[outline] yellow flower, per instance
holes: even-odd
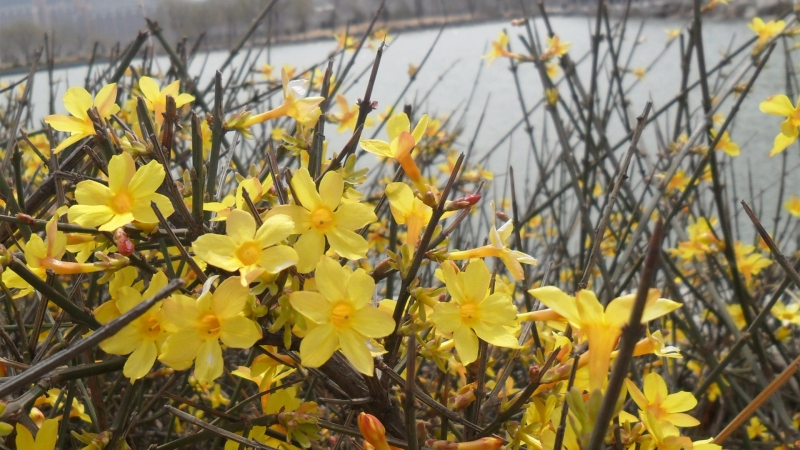
[[[692,449],[693,445],[692,441],[687,437],[681,436],[679,430],[668,421],[660,421],[653,416],[649,411],[644,411],[641,415],[643,425],[651,434],[644,436],[642,448],[644,449],[673,450]]]
[[[377,450],[391,450],[385,435],[385,428],[378,418],[372,415],[361,412],[357,419],[359,429],[366,442],[367,442]]]
[[[518,348],[518,341],[508,329],[516,326],[516,309],[509,294],[497,291],[490,295],[489,290],[491,275],[487,266],[481,259],[470,263],[466,270],[457,274],[452,262],[445,262],[441,267],[445,282],[452,301],[437,303],[431,316],[439,331],[453,335],[454,344],[462,363],[467,365],[477,359],[479,344],[478,338],[498,347]]]
[[[343,95],[337,93],[336,100],[337,104],[341,110],[341,114],[329,114],[329,116],[338,122],[337,132],[342,133],[348,129],[354,131],[356,126],[359,113],[359,109],[356,104],[352,109]],[[363,128],[368,128],[374,125],[374,121],[371,117],[367,117]]]
[[[706,254],[716,252],[722,244],[713,232],[712,227],[717,223],[714,218],[710,219],[702,218],[697,222],[687,226],[688,241],[678,243],[677,249],[668,249],[672,255],[678,255],[682,259],[686,261],[696,258],[699,260],[704,260]]]
[[[257,355],[250,367],[239,366],[232,374],[239,377],[252,381],[258,385],[259,392],[265,392],[271,389],[272,384],[294,373],[296,369],[291,369],[287,366],[267,355]],[[266,394],[260,397],[263,414],[274,414],[280,412],[282,408],[287,411],[295,409],[299,404],[299,400],[294,405],[287,405],[287,400],[291,403],[295,403],[292,399],[288,399],[284,394],[290,388],[285,388],[273,394]]]
[[[509,39],[506,33],[501,31],[496,40],[491,42],[491,50],[482,57],[487,60],[487,65],[490,65],[496,58],[501,57],[514,57],[515,55],[507,50],[509,41]]]
[[[751,439],[759,438],[763,440],[770,440],[770,436],[766,428],[757,416],[753,416],[750,420],[748,425],[746,428],[748,436]]]
[[[151,207],[151,202],[155,202],[164,216],[169,217],[174,210],[171,201],[165,196],[155,192],[164,180],[165,174],[163,166],[154,160],[137,170],[133,158],[126,152],[112,157],[108,165],[109,181],[107,186],[92,180],[86,180],[78,183],[75,192],[75,198],[78,204],[70,207],[68,213],[69,221],[85,227],[99,227],[99,231],[113,231],[135,220],[147,224],[158,223],[158,219]]]
[[[676,427],[691,427],[699,425],[700,421],[683,412],[692,410],[697,404],[697,400],[690,392],[682,391],[670,394],[663,378],[655,372],[651,372],[644,379],[644,393],[629,379],[625,379],[631,397],[641,410],[640,417],[644,415],[644,411],[648,411],[659,421],[667,421]]]
[[[746,283],[750,284],[753,276],[758,274],[763,269],[771,265],[772,264],[772,260],[755,251],[755,246],[751,245],[745,245],[740,241],[736,241],[734,246],[738,269],[744,276]]]
[[[289,216],[275,215],[269,218],[257,229],[255,220],[251,214],[237,208],[228,215],[226,225],[226,235],[208,233],[200,237],[191,245],[197,256],[213,266],[230,272],[239,270],[242,284],[246,286],[263,273],[275,274],[297,263],[298,259],[297,252],[290,246],[278,244],[290,235],[294,229],[294,224]]]
[[[603,389],[608,373],[610,356],[617,344],[623,325],[627,324],[635,299],[635,294],[626,295],[612,300],[604,309],[594,293],[585,289],[578,291],[573,298],[554,286],[547,286],[529,290],[528,292],[570,323],[573,328],[578,328],[587,339],[590,353],[589,359],[590,385],[592,390]],[[642,325],[681,307],[680,303],[659,297],[660,293],[657,289],[650,289],[641,321]]]
[[[549,62],[545,64],[545,66],[546,72],[548,77],[552,79],[556,77],[558,74],[560,69],[557,63]]]
[[[559,97],[559,93],[558,88],[554,87],[545,90],[545,96],[547,101],[549,105],[554,106],[558,101]]]
[[[154,112],[155,118],[157,124],[162,124],[166,110],[166,99],[167,95],[171,95],[174,99],[177,108],[179,108],[195,100],[195,98],[191,95],[185,93],[179,94],[180,84],[180,80],[177,80],[170,84],[161,91],[158,84],[152,77],[142,76],[139,80],[139,86],[149,110]]]
[[[188,368],[196,358],[195,375],[199,381],[211,382],[223,373],[223,361],[220,341],[228,347],[235,348],[250,348],[262,335],[260,328],[256,323],[242,314],[246,307],[254,301],[248,288],[242,285],[239,277],[231,277],[222,282],[213,293],[205,292],[197,300],[181,295],[174,295],[163,302],[162,309],[168,321],[165,326],[170,334],[162,345],[162,352],[158,360],[179,371]]]
[[[765,23],[760,17],[754,17],[748,26],[753,31],[758,35],[758,40],[756,44],[758,46],[763,46],[769,39],[783,31],[785,27],[785,22],[782,20],[775,21],[775,19]]]
[[[346,358],[362,373],[372,377],[374,370],[374,363],[368,345],[368,338],[375,338],[387,336],[393,331],[395,324],[390,315],[371,305],[375,284],[374,280],[362,269],[350,272],[333,259],[323,256],[316,267],[315,280],[319,293],[304,291],[291,293],[289,298],[292,307],[308,319],[313,325],[303,339],[300,346],[301,363],[308,367],[320,367],[340,348]]]
[[[432,208],[413,195],[411,188],[407,184],[400,182],[394,182],[387,185],[385,192],[390,204],[392,214],[396,222],[400,225],[406,224],[407,228],[407,243],[412,249],[416,248],[419,236],[424,227],[429,221],[432,215]]]
[[[666,33],[668,38],[668,42],[669,42],[680,36],[681,32],[682,32],[681,29],[666,29],[665,32]]]
[[[301,234],[294,246],[299,256],[296,269],[303,274],[313,270],[324,250],[326,237],[332,250],[340,256],[353,260],[364,258],[368,249],[368,243],[364,238],[353,231],[375,221],[376,217],[372,209],[363,204],[354,202],[344,203],[342,197],[344,190],[344,179],[340,173],[333,171],[328,172],[320,182],[319,193],[307,169],[302,167],[292,178],[291,183],[298,205],[281,205],[274,208],[268,213],[267,218],[281,214],[289,215],[295,224],[294,233]]]
[[[288,116],[293,118],[301,125],[312,128],[320,117],[321,111],[318,106],[324,99],[324,97],[305,97],[308,90],[308,80],[289,80],[289,76],[285,67],[281,71],[284,97],[284,102],[276,108],[251,117],[243,123],[242,127],[246,129],[253,125],[272,119],[284,116]]]
[[[788,201],[784,203],[784,207],[791,215],[800,217],[800,198],[796,195],[792,195]]]
[[[547,39],[548,43],[548,48],[541,54],[541,59],[546,61],[554,57],[563,57],[569,50],[571,46],[571,42],[562,42],[558,36],[559,35],[552,35],[554,36]]]
[[[427,186],[424,184],[420,170],[414,161],[411,152],[423,137],[429,120],[427,114],[421,117],[413,131],[410,131],[410,122],[406,113],[401,113],[388,119],[386,126],[389,142],[378,140],[362,140],[360,143],[363,149],[370,153],[382,157],[395,159],[401,166],[406,174],[422,193],[427,192]]]
[[[638,67],[634,69],[630,72],[639,80],[643,80],[646,74],[646,69],[642,67]]]
[[[726,130],[715,147],[715,150],[722,150],[727,154],[732,157],[738,156],[740,154],[740,150],[739,146],[735,143],[731,141],[729,133]],[[718,134],[717,130],[713,129],[710,132],[712,139],[716,139]]]
[[[117,91],[116,82],[104,86],[93,100],[91,94],[82,87],[73,87],[66,92],[63,99],[64,105],[71,116],[59,115],[49,115],[43,120],[56,130],[70,133],[70,137],[61,142],[54,150],[57,153],[76,142],[86,137],[96,134],[93,124],[87,113],[92,107],[96,107],[101,118],[105,119],[119,111],[119,107],[115,102]]]
[[[167,336],[164,326],[165,319],[162,312],[161,302],[159,302],[142,315],[126,326],[115,335],[101,342],[100,346],[107,354],[126,355],[130,354],[123,368],[123,374],[134,381],[142,378],[149,372],[156,360],[159,350]],[[159,271],[153,277],[147,290],[142,295],[138,290],[127,286],[119,288],[117,295],[116,304],[119,313],[123,314],[145,300],[153,296],[168,283],[166,275]]]
[[[343,32],[333,34],[337,42],[337,48],[333,51],[345,50],[350,51],[354,50],[357,45],[357,42],[352,34],[348,34],[347,31],[341,31]]]
[[[521,281],[524,277],[524,270],[520,264],[524,264],[537,265],[537,260],[529,255],[516,250],[512,250],[507,247],[507,242],[511,237],[513,230],[513,221],[509,220],[498,229],[493,225],[489,234],[490,244],[478,248],[462,251],[454,251],[449,253],[448,259],[453,260],[469,259],[474,258],[497,257],[501,259],[511,275],[517,281]]]
[[[795,301],[795,302],[787,306],[782,302],[778,300],[770,311],[772,315],[782,322],[782,326],[787,326],[790,324],[800,325],[800,302]]]
[[[17,449],[34,450],[54,450],[57,442],[58,432],[58,419],[47,419],[39,429],[35,440],[30,431],[26,427],[19,423],[16,426],[17,435],[15,443]]]

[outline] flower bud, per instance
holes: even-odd
[[[389,450],[390,448],[385,435],[385,429],[379,419],[372,415],[361,412],[358,417],[358,425],[362,435],[366,441],[378,450]]]
[[[481,198],[481,194],[470,194],[466,196],[449,202],[445,206],[445,211],[454,211],[468,208],[476,204]]]
[[[503,445],[503,441],[501,439],[494,437],[485,437],[474,441],[459,443],[457,449],[460,450],[497,450]]]
[[[119,253],[125,256],[130,256],[134,252],[135,248],[133,242],[129,238],[123,228],[118,228],[114,233],[113,240],[118,249]]]
[[[495,216],[499,219],[503,221],[507,221],[510,219],[509,216],[505,212],[501,211],[496,211],[495,214]]]
[[[450,409],[454,411],[459,411],[467,408],[470,404],[476,400],[476,397],[473,390],[477,387],[475,383],[470,383],[461,388],[454,397],[450,399]]]

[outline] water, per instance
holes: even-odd
[[[417,79],[399,104],[420,102],[414,114],[447,115],[457,110],[455,117],[460,117],[488,46],[501,30],[506,29],[511,39],[513,51],[524,52],[517,36],[525,34],[524,28],[511,26],[506,21],[447,28],[426,64],[417,74]],[[736,158],[722,157],[727,164],[732,164],[738,196],[758,205],[761,200],[774,206],[777,190],[776,182],[784,160],[781,156],[767,158],[774,137],[779,131],[780,118],[758,112],[758,104],[769,96],[785,91],[783,51],[779,47],[759,78],[732,126],[732,139],[740,145],[742,153]],[[503,137],[522,116],[513,79],[506,61],[498,60],[490,66],[483,67],[471,105],[464,116],[464,132],[457,145],[464,150],[471,140],[485,104],[486,112],[482,127],[475,141],[475,157],[482,157]],[[438,30],[426,30],[399,34],[385,51],[373,95],[380,112],[393,103],[409,79],[408,64],[418,65],[433,42]],[[640,82],[630,74],[625,79],[632,119],[642,111],[647,100],[653,100],[655,111],[676,95],[680,86],[679,48],[676,40]],[[719,61],[728,49],[734,48],[753,35],[743,20],[704,23],[704,38],[708,68]],[[649,20],[643,24],[638,47],[631,58],[630,68],[647,67],[665,47],[667,40],[666,29],[681,28],[686,22],[681,20]],[[289,63],[301,68],[323,61],[336,45],[332,39],[325,42],[313,42],[272,47],[270,62],[277,68]],[[530,154],[530,146],[522,129],[518,129],[485,163],[500,175],[495,185],[502,189],[502,177],[510,160],[517,168],[517,178],[521,179]],[[576,60],[588,52],[593,18],[552,18],[553,27],[562,39],[573,43],[569,54]],[[57,92],[56,112],[67,113],[59,100],[68,86],[83,85],[87,67],[73,67],[56,70]],[[657,147],[656,130],[671,136],[674,117],[673,112],[647,127],[641,144],[651,161],[655,162]],[[531,108],[543,95],[540,81],[532,64],[524,64],[519,70],[526,105]],[[49,95],[46,89],[47,74],[41,71],[35,77],[34,117],[40,118],[46,115]],[[227,51],[209,53],[200,86],[205,86],[227,56]],[[621,53],[623,61],[627,59],[640,23],[634,20],[629,22],[626,41]],[[374,51],[364,50],[350,73],[356,74],[372,64]],[[789,180],[795,179],[799,159],[796,147],[788,149],[787,167],[790,172]],[[350,134],[336,135],[332,125],[327,132],[331,149],[340,149]],[[351,103],[363,96],[367,76],[345,94]],[[608,140],[614,144],[625,136],[619,123],[609,127]],[[588,60],[578,67],[587,90],[590,65]],[[599,94],[604,98],[609,74],[605,68],[600,78]],[[197,56],[189,68],[190,74],[199,72],[205,59]],[[795,183],[788,182],[787,195],[800,195],[800,187]],[[540,109],[532,118],[535,128],[544,121],[544,111]],[[164,72],[169,66],[166,57],[157,59],[158,71]],[[729,98],[720,110],[726,113],[734,103]],[[711,79],[713,87],[726,81],[715,75]],[[245,59],[242,53],[230,66],[236,68]],[[754,199],[747,190],[748,178],[752,178]],[[725,75],[735,72],[736,68],[728,66],[720,72]],[[19,79],[21,75],[0,78],[6,82]],[[259,57],[259,66],[268,59],[263,52]],[[435,83],[428,98],[419,102]],[[568,95],[567,87],[562,87],[561,96]],[[260,74],[253,74],[254,81],[262,79]],[[224,80],[231,74],[229,68],[223,75]],[[550,133],[550,141],[555,143],[555,135]],[[367,130],[365,136],[372,136],[372,130]],[[444,80],[437,79],[446,72]]]

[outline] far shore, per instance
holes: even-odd
[[[515,19],[520,16],[510,14],[489,16],[464,14],[458,15],[436,16],[376,22],[375,28],[388,28],[391,34],[402,32],[439,28],[443,26],[461,26]],[[634,18],[654,18],[658,19],[690,17],[691,11],[682,2],[666,1],[656,1],[646,6],[632,6],[627,16]],[[343,31],[346,27],[338,27],[334,29],[318,29],[306,32],[272,37],[270,45],[280,45],[327,41],[333,42],[333,33]],[[730,5],[711,16],[716,20],[735,20],[758,14],[770,15],[779,12],[783,6],[772,6],[756,12],[754,7],[737,7]],[[596,6],[582,6],[561,7],[557,5],[548,5],[548,16],[589,16],[596,14]],[[81,66],[90,64],[91,54],[54,58],[53,68],[57,69]],[[30,70],[30,62],[0,64],[0,76],[5,76],[25,74]],[[203,52],[227,50],[231,48],[222,42],[203,43]],[[366,22],[349,26],[349,33],[355,36],[361,35],[368,27],[370,23]],[[609,5],[609,14],[613,16],[622,16],[625,12],[622,4]],[[104,55],[97,55],[93,64],[103,64],[108,62],[108,57]],[[253,39],[249,46],[261,46],[266,44],[263,39]],[[45,60],[40,60],[38,71],[47,71]]]

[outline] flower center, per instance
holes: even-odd
[[[332,228],[334,224],[334,219],[333,212],[326,206],[320,206],[311,213],[311,221],[312,227],[316,229],[321,232],[325,232]]]
[[[261,254],[261,249],[256,241],[250,241],[244,243],[237,248],[236,254],[237,258],[246,266],[249,266],[255,264],[259,261]]]
[[[114,197],[112,198],[110,206],[116,213],[120,214],[124,214],[129,212],[132,208],[134,199],[133,199],[132,195],[125,190],[116,193]]]
[[[340,330],[349,328],[355,311],[349,303],[342,301],[335,305],[332,312],[332,322],[336,329]]]
[[[138,328],[139,334],[143,339],[152,340],[157,339],[161,331],[159,322],[154,314],[149,314],[141,318],[143,319],[139,321],[139,326]]]
[[[473,327],[474,324],[480,320],[480,313],[478,303],[470,302],[460,305],[460,311],[462,322],[469,327]]]
[[[204,334],[209,338],[214,338],[215,340],[218,336],[220,331],[220,324],[219,320],[217,316],[212,314],[207,314],[199,320],[198,327],[199,331]]]

